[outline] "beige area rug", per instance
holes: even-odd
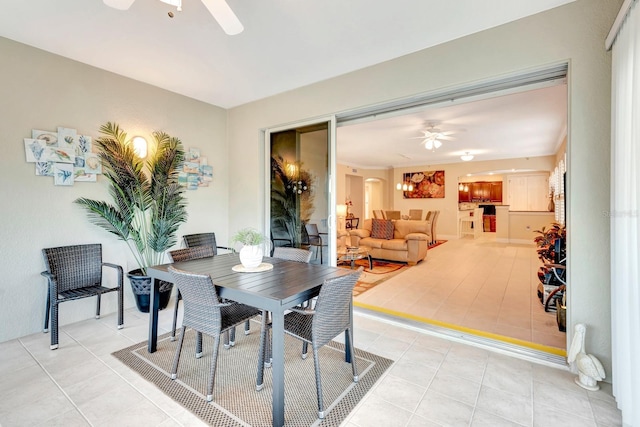
[[[176,381],[170,379],[170,370],[177,343],[169,341],[168,333],[159,338],[157,352],[149,354],[146,341],[113,353],[115,357],[158,387],[165,393],[207,423],[216,426],[249,426],[259,427],[272,425],[272,384],[271,369],[265,369],[264,388],[259,392],[255,391],[260,323],[253,322],[251,335],[238,334],[235,346],[228,350],[220,347],[214,390],[214,401],[209,403],[205,398],[213,343],[213,339],[204,335],[204,355],[199,360],[195,358],[195,332],[187,330]],[[333,342],[320,350],[320,359],[324,402],[328,412],[323,420],[317,419],[317,405],[313,356],[310,347],[308,359],[304,360],[300,357],[302,343],[288,335],[285,339],[285,426],[338,426],[391,364],[390,360],[355,348],[359,379],[358,383],[353,383],[351,365],[344,361],[344,345]]]

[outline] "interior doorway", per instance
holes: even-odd
[[[383,200],[384,201],[383,195],[384,193],[383,187],[384,183],[380,179],[374,178],[369,178],[365,180],[365,198],[364,205],[365,209],[364,216],[365,220],[373,217],[372,213],[375,210],[384,210]]]

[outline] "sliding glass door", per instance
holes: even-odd
[[[334,150],[335,142],[335,122],[333,118],[318,122],[306,122],[284,128],[269,129],[265,133],[266,170],[268,187],[266,191],[267,199],[265,204],[267,224],[274,246],[288,246],[312,250],[312,263],[335,264],[335,243],[336,239],[335,214],[335,184],[332,179],[335,162]]]

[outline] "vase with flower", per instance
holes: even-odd
[[[345,204],[347,208],[347,213],[346,218],[354,218],[354,214],[350,211],[353,204],[351,200],[350,199],[346,199]]]

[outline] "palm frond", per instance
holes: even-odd
[[[114,204],[79,197],[75,202],[86,209],[91,222],[116,235],[127,243],[141,269],[145,272],[147,266],[161,263],[165,251],[177,243],[176,234],[180,225],[187,220],[186,201],[183,188],[178,183],[178,174],[184,160],[184,150],[179,139],[162,132],[154,132],[153,136],[158,147],[146,162],[138,158],[126,133],[116,123],[108,122],[99,128],[102,135],[95,142],[103,168],[103,174],[109,183],[109,192]]]

